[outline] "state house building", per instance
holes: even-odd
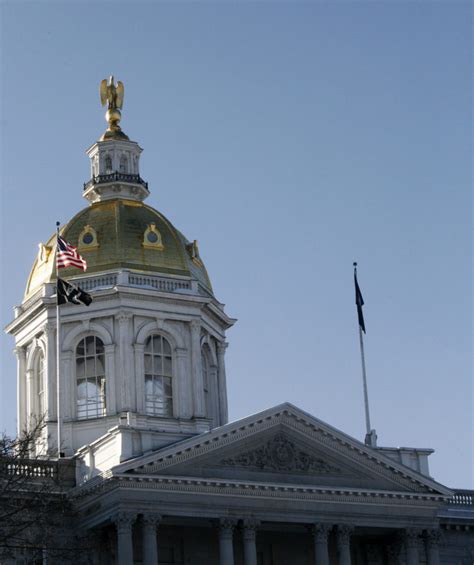
[[[58,405],[61,422],[60,449],[64,456],[60,462],[73,470],[73,479],[64,488],[75,512],[69,528],[101,541],[89,551],[88,562],[101,564],[192,565],[471,565],[474,561],[474,492],[448,489],[429,474],[429,449],[372,447],[286,402],[238,421],[229,422],[225,365],[226,332],[235,322],[215,295],[196,241],[189,240],[147,201],[149,186],[140,176],[141,147],[125,135],[118,124],[124,90],[110,82],[102,94],[109,107],[107,132],[86,151],[90,159],[90,179],[82,189],[88,205],[61,228],[61,235],[87,262],[87,272],[70,267],[61,270],[61,276],[92,295],[92,305],[65,304],[60,307],[59,352],[56,347],[56,235],[42,244],[26,285],[24,298],[6,332],[14,336],[18,367],[18,430],[26,428],[34,415],[46,414],[46,424],[37,444],[37,454],[46,454],[44,465],[57,465]],[[57,358],[59,362],[60,387],[57,401]],[[46,551],[43,563],[54,563]]]

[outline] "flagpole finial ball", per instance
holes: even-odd
[[[357,267],[357,262],[353,262],[353,266],[356,267]]]

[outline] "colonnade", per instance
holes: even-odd
[[[239,523],[242,535],[243,547],[244,565],[257,565],[257,557],[256,540],[260,521],[253,519],[245,519],[241,521],[230,518],[224,518],[214,521],[218,531],[219,555],[219,565],[234,565],[234,532]],[[329,550],[329,535],[334,532],[336,539],[338,565],[352,565],[351,552],[351,540],[355,529],[352,525],[343,524],[335,525],[323,523],[316,523],[309,528],[312,535],[314,547],[314,565],[330,565]],[[390,565],[398,565],[401,548],[405,548],[406,565],[419,565],[420,561],[419,548],[422,538],[426,544],[427,565],[440,565],[439,550],[440,530],[430,530],[423,532],[417,529],[406,529],[400,533],[399,542],[392,546],[392,550],[389,554]],[[133,553],[132,532],[133,524],[137,518],[137,514],[126,512],[119,512],[114,519],[117,536],[117,565],[131,565],[133,561]],[[162,517],[158,514],[148,513],[142,515],[143,557],[143,565],[159,565],[157,534]]]

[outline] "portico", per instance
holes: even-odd
[[[80,527],[107,530],[110,538],[110,555],[117,555],[117,563],[192,563],[223,565],[309,564],[320,565],[351,565],[358,563],[381,565],[388,563],[414,565],[419,563],[422,555],[428,565],[439,564],[437,508],[451,492],[429,478],[400,465],[376,450],[346,436],[288,403],[274,408],[114,467],[110,472],[85,483],[75,489],[74,498],[80,515],[88,515]],[[100,496],[100,509],[95,510],[93,502]],[[161,555],[175,555],[173,562]]]

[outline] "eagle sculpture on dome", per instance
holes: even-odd
[[[102,79],[100,86],[100,93],[101,103],[103,107],[108,101],[108,109],[110,110],[121,109],[123,106],[124,90],[124,86],[122,82],[118,81],[116,86],[113,75],[111,75],[108,84],[106,79]]]

